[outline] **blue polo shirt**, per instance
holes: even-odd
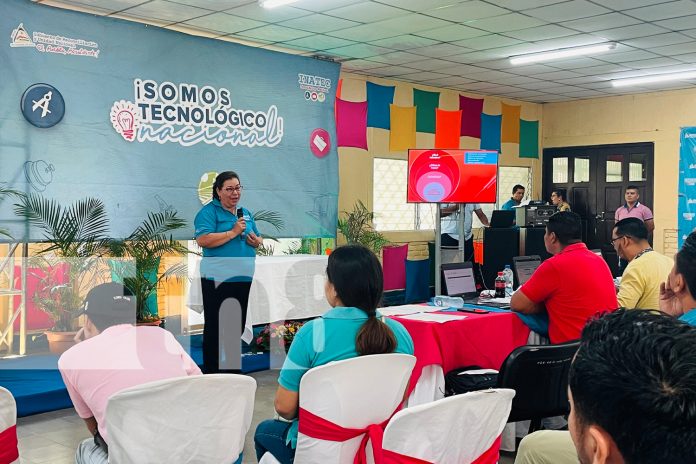
[[[299,391],[300,380],[309,369],[335,361],[358,357],[355,344],[358,331],[367,319],[367,313],[355,307],[337,307],[330,310],[320,317],[306,323],[297,333],[293,341],[278,380],[279,384],[288,390],[295,392]],[[382,319],[391,329],[396,337],[397,343],[395,353],[414,354],[413,342],[407,330],[398,322],[389,318]]]
[[[246,239],[240,235],[217,247],[211,248],[203,248],[203,258],[201,262],[201,276],[218,282],[231,281],[243,282],[252,280],[255,267],[256,249],[246,243]],[[211,233],[230,231],[238,221],[236,215],[222,207],[219,200],[214,199],[198,212],[194,220],[195,238]],[[241,207],[247,225],[245,233],[253,231],[256,235],[260,235],[250,211]]]
[[[519,205],[514,199],[511,198],[501,206],[501,210],[513,210],[514,208],[515,207]]]
[[[689,311],[680,316],[679,319],[680,320],[690,325],[696,326],[696,309],[693,309]]]

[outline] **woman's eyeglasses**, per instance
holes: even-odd
[[[224,189],[225,193],[241,192],[243,188],[240,184],[239,186],[233,187],[229,187]]]

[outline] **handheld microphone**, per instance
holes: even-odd
[[[237,212],[237,218],[239,219],[243,218],[243,211],[241,207],[238,207]],[[243,241],[245,239],[245,235],[243,231],[240,235],[240,237]]]

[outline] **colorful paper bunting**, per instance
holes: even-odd
[[[505,143],[520,143],[520,118],[521,106],[508,105],[504,103],[501,103],[502,108],[501,141]]]
[[[417,89],[413,89],[413,99],[417,114],[416,125],[416,129],[418,132],[435,133],[436,125],[435,111],[439,104],[440,92],[430,92]]]
[[[481,116],[483,109],[484,100],[472,98],[460,95],[459,98],[459,107],[462,112],[461,121],[461,127],[460,136],[468,136],[477,138],[481,138]]]
[[[390,120],[389,105],[393,103],[395,88],[394,86],[384,86],[367,82],[366,91],[367,89],[367,101],[368,105],[367,116],[367,126],[390,130]]]
[[[488,115],[482,112],[481,117],[481,141],[480,148],[487,150],[495,150],[500,151],[501,147],[501,125],[502,115]]]
[[[521,119],[520,122],[520,137],[519,158],[539,158],[539,144],[538,140],[539,132],[539,121],[528,121]]]
[[[435,148],[450,149],[459,148],[460,144],[460,135],[462,111],[450,111],[442,110],[438,108],[436,112]]]
[[[336,98],[336,121],[337,143],[337,147],[354,147],[368,150],[367,139],[367,102],[351,102]]]
[[[389,144],[390,151],[402,151],[416,147],[416,107],[400,107],[392,104],[390,107],[390,120],[391,126]]]

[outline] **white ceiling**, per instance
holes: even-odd
[[[610,79],[647,74],[696,69],[696,0],[465,0],[301,0],[291,5],[266,11],[254,0],[32,0],[39,3],[143,22],[203,36],[306,55],[318,55],[339,61],[346,71],[427,85],[536,102],[553,102],[672,89],[694,88],[696,80],[617,88],[611,86]],[[507,56],[615,40],[618,44],[615,50],[593,56],[520,66],[510,66]]]

